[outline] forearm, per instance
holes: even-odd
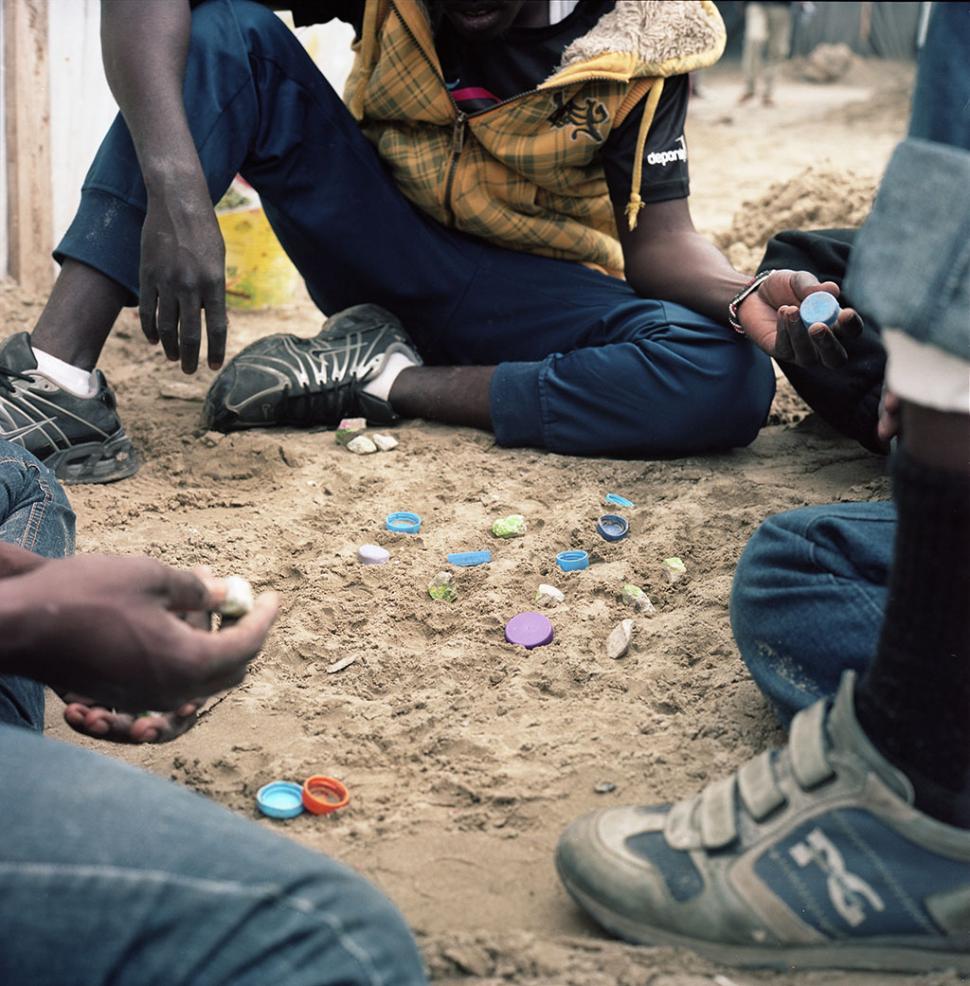
[[[43,601],[36,598],[36,594],[25,588],[27,584],[27,575],[21,572],[16,574],[9,574],[0,581],[0,674],[32,677],[30,655],[31,650],[30,637],[32,623],[49,617],[43,613]]]
[[[191,26],[191,8],[188,0],[102,0],[101,34],[102,52],[106,77],[130,131],[149,195],[182,182],[202,178],[202,171],[186,117],[182,93]]]
[[[627,281],[640,296],[676,302],[726,325],[728,304],[741,288],[749,281],[749,277],[736,271],[717,247],[696,231],[678,230],[638,243],[628,262]]]

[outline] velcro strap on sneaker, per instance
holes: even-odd
[[[671,848],[683,851],[702,848],[703,845],[699,828],[695,820],[695,815],[700,803],[700,794],[676,803],[667,814],[664,827],[664,836]]]
[[[765,751],[744,764],[737,773],[739,793],[744,807],[754,820],[760,822],[774,811],[786,803],[786,798],[776,781],[772,763],[772,752]]]
[[[702,792],[699,812],[702,838],[704,847],[708,849],[719,849],[731,843],[737,836],[735,800],[735,776],[732,775],[708,785]]]
[[[825,701],[819,701],[796,715],[792,723],[788,747],[794,777],[802,788],[810,789],[832,777],[835,773],[828,760],[826,751],[825,722],[827,709]]]

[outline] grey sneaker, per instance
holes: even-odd
[[[27,332],[9,336],[0,349],[0,438],[24,447],[47,465],[62,482],[70,484],[111,482],[133,475],[139,469],[139,461],[117,415],[115,397],[103,375],[98,370],[99,391],[91,398],[81,398],[65,390],[36,370],[37,364]]]
[[[833,706],[822,701],[795,716],[787,749],[759,754],[731,777],[709,785],[700,795],[671,806],[615,808],[594,813],[574,822],[561,837],[556,858],[559,874],[569,893],[603,927],[630,942],[684,946],[724,964],[781,969],[837,968],[919,972],[947,968],[970,973],[970,832],[939,823],[913,808],[910,782],[877,752],[856,723],[853,705],[854,674],[846,672]]]
[[[361,416],[377,423],[390,423],[398,418],[389,403],[362,391],[365,383],[377,376],[391,352],[402,352],[418,365],[422,362],[398,318],[376,305],[357,305],[328,318],[317,337],[305,338],[287,334],[270,335],[249,345],[225,366],[211,385],[204,404],[202,420],[205,427],[225,432],[246,428],[276,425],[307,426],[322,424],[335,427],[343,417]]]

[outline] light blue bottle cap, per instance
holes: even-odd
[[[607,514],[600,517],[597,523],[597,531],[604,540],[609,541],[618,541],[626,537],[629,533],[629,522],[621,516],[614,514]]]
[[[808,295],[800,304],[800,316],[804,326],[808,328],[813,324],[821,322],[830,327],[834,327],[841,309],[836,298],[827,292],[818,291]]]
[[[618,494],[610,492],[604,496],[604,504],[625,508],[632,508],[635,506],[634,502]]]
[[[556,557],[557,564],[562,571],[570,571],[587,569],[589,566],[589,554],[585,551],[577,550],[560,552]]]
[[[492,555],[490,551],[486,550],[478,551],[451,553],[447,555],[447,560],[450,564],[461,567],[471,567],[489,563],[492,559]]]
[[[415,534],[419,533],[421,528],[421,517],[415,513],[406,511],[390,513],[386,519],[386,529],[390,531],[398,533]]]
[[[302,789],[300,785],[290,781],[273,781],[260,788],[256,796],[258,808],[265,815],[272,818],[283,819],[295,817],[303,812]]]

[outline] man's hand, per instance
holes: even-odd
[[[198,365],[201,337],[202,309],[206,316],[208,366],[218,369],[224,361],[227,329],[224,244],[206,188],[197,178],[186,182],[182,189],[150,193],[141,244],[140,293],[139,313],[143,330],[150,343],[161,343],[168,359],[180,360],[184,373],[194,373]]]
[[[852,308],[842,308],[834,329],[818,322],[807,328],[802,323],[798,307],[803,299],[815,291],[825,291],[839,297],[838,285],[830,281],[821,283],[809,272],[780,270],[774,272],[756,291],[742,302],[738,312],[740,322],[750,340],[774,359],[802,366],[822,365],[833,368],[844,365],[848,358],[843,342],[858,337],[862,330],[862,320]]]
[[[44,682],[63,695],[69,693],[86,697],[86,704],[136,713],[148,709],[177,710],[238,683],[261,647],[278,608],[275,593],[262,593],[251,612],[234,624],[214,634],[192,626],[182,618],[185,613],[203,613],[217,607],[225,588],[219,580],[205,580],[145,558],[115,558],[96,555],[48,561],[43,567],[6,583],[10,595],[4,621],[9,644],[4,669]]]

